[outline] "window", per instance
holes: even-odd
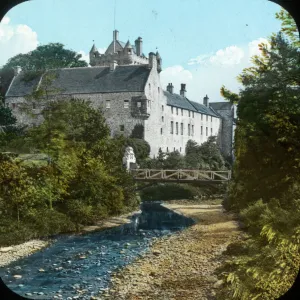
[[[162,122],[164,122],[164,116],[162,116]]]
[[[208,127],[206,127],[206,136],[208,136]]]
[[[188,124],[188,136],[190,136],[190,124]]]
[[[173,121],[171,121],[171,134],[173,134]]]
[[[173,107],[171,107],[171,112],[173,115]]]
[[[150,105],[151,101],[149,99],[147,103],[148,103],[148,105],[149,109],[151,105],[151,103]]]
[[[194,125],[192,125],[192,136],[194,136]]]
[[[161,127],[161,131],[160,129],[161,132],[161,136],[163,133],[163,129]]]
[[[106,100],[106,109],[109,109],[110,107],[110,100]]]
[[[183,109],[181,109],[181,116],[183,116]]]
[[[167,152],[169,152],[168,147],[167,148]]]
[[[35,109],[36,109],[36,103],[34,101],[32,104],[32,108]]]
[[[201,122],[203,119],[203,114],[201,114]]]
[[[151,90],[151,84],[149,82],[149,86],[148,84],[149,87],[149,90]]]
[[[183,123],[181,123],[181,135],[183,135]]]
[[[211,127],[211,137],[213,134],[213,129]]]
[[[194,112],[192,112],[192,116],[194,119]]]
[[[178,108],[176,108],[176,115],[178,115]]]
[[[162,111],[164,111],[164,105],[162,105]]]
[[[175,146],[173,151],[175,152]]]
[[[208,115],[206,115],[206,121],[208,121]]]
[[[15,109],[16,107],[16,103],[12,103],[12,108]]]
[[[190,118],[190,111],[188,111],[188,114]]]
[[[176,122],[176,135],[178,135],[178,122]]]
[[[140,108],[141,106],[141,102],[137,102],[137,107]]]
[[[201,135],[203,135],[203,126],[201,126]]]
[[[212,115],[211,117],[211,123],[212,121]]]
[[[129,100],[124,100],[124,108],[129,108]]]
[[[160,93],[160,88],[158,86],[158,93]]]
[[[180,146],[180,153],[182,149]]]
[[[123,133],[124,129],[124,125],[120,125],[120,131],[122,131]]]

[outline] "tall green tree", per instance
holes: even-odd
[[[28,53],[24,54],[19,54],[9,59],[7,63],[3,67],[3,69],[9,69],[15,67],[21,67],[25,71],[42,71],[51,69],[64,68],[84,67],[88,66],[87,62],[81,59],[82,55],[75,52],[71,50],[65,49],[63,44],[59,43],[50,43],[48,44],[39,46],[34,50]]]

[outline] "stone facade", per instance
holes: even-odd
[[[156,156],[160,147],[163,152],[171,152],[176,150],[184,154],[187,141],[191,139],[201,144],[207,140],[209,136],[217,136],[220,147],[224,155],[230,155],[232,151],[233,125],[233,107],[228,103],[221,102],[217,103],[209,103],[207,95],[204,99],[205,105],[186,99],[186,84],[181,85],[180,95],[173,93],[173,87],[171,82],[165,91],[160,83],[161,59],[160,54],[151,52],[146,59],[142,53],[141,38],[138,38],[133,48],[129,42],[125,44],[118,41],[118,33],[114,31],[114,40],[104,55],[98,56],[95,45],[91,51],[91,64],[95,67],[54,70],[58,74],[52,84],[54,88],[60,89],[59,98],[78,98],[90,101],[94,107],[101,107],[113,136],[122,134],[129,137],[136,125],[142,125],[144,129],[144,138],[151,146],[151,157]],[[22,82],[22,72],[15,76],[6,95],[6,104],[11,107],[19,122],[24,123],[40,123],[39,108],[33,110],[38,117],[33,120],[26,115],[21,113],[17,106],[24,101],[24,97],[37,88],[43,88],[43,76],[30,83]],[[131,47],[133,60],[129,63],[125,61],[123,55],[128,55],[123,51]],[[113,46],[117,52],[112,53]]]

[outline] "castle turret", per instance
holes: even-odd
[[[133,48],[129,40],[128,40],[124,47],[124,52],[128,54],[133,54],[133,49],[132,51]]]
[[[99,57],[99,52],[94,43],[89,53],[90,63],[91,66],[94,66],[96,63],[96,58]]]

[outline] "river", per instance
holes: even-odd
[[[111,229],[80,235],[67,235],[56,237],[55,242],[48,247],[33,254],[12,263],[0,269],[0,277],[10,289],[22,296],[32,299],[88,299],[102,291],[108,288],[112,273],[132,262],[138,257],[146,253],[154,240],[163,236],[170,235],[193,224],[193,220],[167,209],[160,202],[142,203],[140,213],[133,216],[130,223]]]

